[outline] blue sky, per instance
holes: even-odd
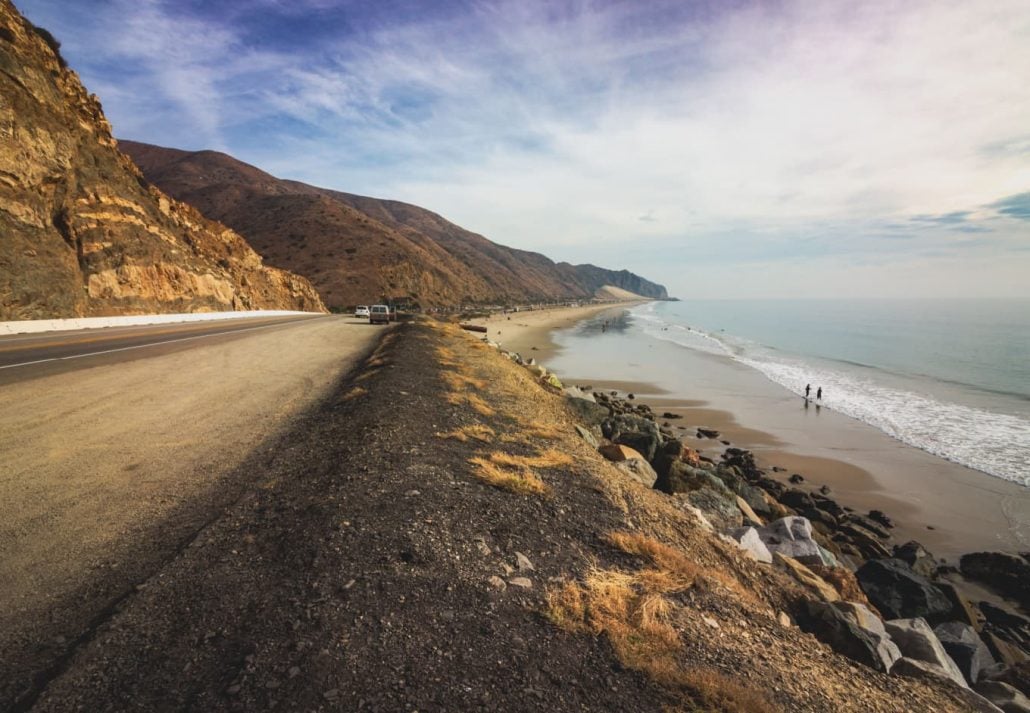
[[[554,259],[625,267],[666,284],[681,297],[1030,296],[1030,5],[1025,0],[869,2],[782,0],[771,2],[628,2],[253,0],[247,3],[188,0],[20,0],[18,9],[60,38],[66,58],[101,100],[118,136],[187,149],[217,148],[279,176],[340,190],[411,201],[504,244],[543,252]]]

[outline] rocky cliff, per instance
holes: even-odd
[[[423,306],[590,298],[602,285],[612,285],[652,298],[666,298],[665,288],[626,271],[614,272],[588,265],[557,264],[541,254],[505,247],[456,225],[433,212],[411,204],[344,193],[277,178],[222,153],[210,151],[188,152],[122,140],[119,146],[131,156],[148,179],[173,196],[238,230],[270,263],[308,277],[331,307],[344,307],[386,297],[408,299]]]
[[[86,91],[75,72],[67,68],[54,38],[22,17],[8,0],[0,0],[0,320],[169,312],[257,309],[325,310],[322,302],[306,279],[263,265],[261,259],[236,232],[205,218],[193,208],[173,200],[147,182],[130,160],[120,153],[98,99]]]

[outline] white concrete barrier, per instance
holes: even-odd
[[[13,321],[0,322],[0,335],[38,333],[56,331],[91,329],[111,327],[234,319],[315,314],[323,314],[295,311],[254,310],[250,311],[215,312],[178,314],[137,315],[108,317]]]

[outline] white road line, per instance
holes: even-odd
[[[0,366],[0,370],[59,360],[69,360],[124,351],[145,348],[162,345],[199,339],[227,334],[235,334],[263,329],[283,325],[289,322],[280,322],[275,324],[265,325],[243,329],[227,330],[220,332],[162,341],[145,344],[68,356],[50,358],[15,364]]]
[[[0,366],[0,369],[4,369],[41,363],[52,361],[54,361],[58,358],[48,358],[44,359],[21,363],[9,365]]]

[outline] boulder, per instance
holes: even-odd
[[[951,604],[943,592],[924,578],[913,572],[905,562],[895,559],[868,560],[855,574],[870,602],[887,618],[896,619],[920,617],[938,621],[952,609]]]
[[[830,498],[812,492],[811,496],[816,508],[831,515],[838,522],[847,516],[847,512],[835,501]]]
[[[671,463],[668,470],[664,476],[660,478],[656,485],[657,489],[670,494],[690,492],[704,488],[716,490],[728,496],[731,494],[722,481],[705,469],[693,467],[682,461],[676,461]]]
[[[860,604],[869,609],[873,608],[859,584],[853,572],[842,567],[831,567],[813,564],[808,566],[812,571],[834,587],[843,600]]]
[[[787,490],[777,497],[778,501],[784,505],[800,512],[800,511],[815,507],[814,501],[809,494],[797,489],[791,489]]]
[[[961,622],[947,622],[934,627],[935,634],[949,655],[959,668],[967,682],[971,684],[977,683],[983,669],[995,664],[994,658],[973,627]]]
[[[757,528],[759,535],[771,552],[784,555],[805,564],[821,564],[831,566],[835,564],[832,556],[828,556],[813,538],[811,523],[803,517],[792,516],[779,519],[764,527]]]
[[[986,620],[986,628],[1013,644],[1024,650],[1030,650],[1030,620],[996,605],[983,601],[978,605]]]
[[[970,625],[979,630],[982,625],[982,618],[974,604],[964,597],[951,582],[939,581],[934,584],[942,591],[952,604],[952,609],[945,618],[949,620],[959,621]]]
[[[885,624],[886,630],[905,658],[918,661],[930,666],[940,675],[953,681],[961,687],[969,687],[959,668],[948,654],[924,618],[917,618],[888,620]]]
[[[909,541],[902,545],[896,546],[894,548],[893,556],[906,562],[911,568],[915,572],[925,577],[931,577],[936,571],[938,564],[932,555],[919,543],[915,541]]]
[[[816,593],[823,601],[832,602],[838,601],[840,597],[836,590],[807,567],[793,558],[785,556],[779,553],[773,553],[773,562],[788,573],[797,581]]]
[[[598,452],[608,460],[616,463],[631,459],[643,459],[643,455],[630,447],[624,445],[611,443],[607,443],[598,447]]]
[[[975,690],[993,704],[1006,713],[1030,713],[1030,700],[1020,691],[1008,684],[998,681],[983,681],[977,685]]]
[[[1027,654],[1018,646],[1002,638],[994,631],[986,628],[982,633],[982,639],[988,647],[995,659],[999,662],[1011,667],[1022,663],[1028,660]]]
[[[728,493],[723,493],[706,488],[676,495],[703,512],[709,521],[717,531],[726,531],[738,528],[742,525],[742,516],[734,501]]]
[[[799,514],[811,521],[813,525],[820,524],[825,528],[825,531],[832,531],[836,529],[838,524],[836,518],[828,513],[815,507],[810,507],[799,511]]]
[[[641,453],[649,462],[653,459],[662,440],[658,427],[654,422],[644,417],[630,414],[621,414],[605,420],[601,425],[604,435],[614,442],[630,446]]]
[[[867,559],[883,559],[890,558],[891,553],[876,535],[863,527],[853,522],[842,522],[838,529],[838,534],[844,536],[858,548]]]
[[[660,478],[667,477],[669,470],[673,463],[682,460],[683,444],[675,438],[667,437],[659,446],[651,462]]]
[[[761,539],[757,531],[754,527],[744,527],[730,531],[730,536],[740,547],[751,555],[756,560],[767,564],[772,563],[772,555]]]
[[[566,397],[565,403],[573,415],[575,420],[588,426],[598,426],[610,416],[610,410],[606,407],[595,402],[580,398],[572,397]]]
[[[872,519],[855,513],[848,514],[848,521],[857,525],[881,539],[888,539],[890,536],[890,532],[879,523]]]
[[[741,496],[737,495],[736,494],[735,499],[737,506],[740,510],[746,521],[754,525],[760,526],[764,525],[764,521],[761,518]],[[755,537],[758,536],[756,531]]]
[[[862,605],[846,602],[836,602],[830,603],[806,600],[802,605],[796,620],[800,628],[828,645],[838,653],[881,672],[887,672],[902,655],[887,635],[882,622]]]
[[[1015,601],[1025,610],[1030,611],[1030,562],[1020,556],[996,552],[979,552],[963,555],[960,560],[960,570],[965,577],[984,583],[996,591]]]
[[[1030,696],[1030,659],[1025,661],[1008,666],[1001,664],[990,667],[983,672],[982,678],[987,678],[1004,682],[1014,687],[1025,695]]]
[[[583,390],[577,386],[568,386],[563,391],[564,395],[570,398],[582,399],[591,402],[596,403],[596,398],[588,391]]]
[[[633,457],[615,463],[616,467],[629,475],[649,489],[654,487],[657,478],[657,474],[648,462],[642,458],[638,457]]]
[[[596,449],[600,446],[599,442],[593,432],[582,426],[577,424],[575,427],[577,434],[592,447]]]
[[[893,528],[894,526],[892,519],[880,510],[871,510],[868,514],[869,518],[877,522],[887,528]]]

